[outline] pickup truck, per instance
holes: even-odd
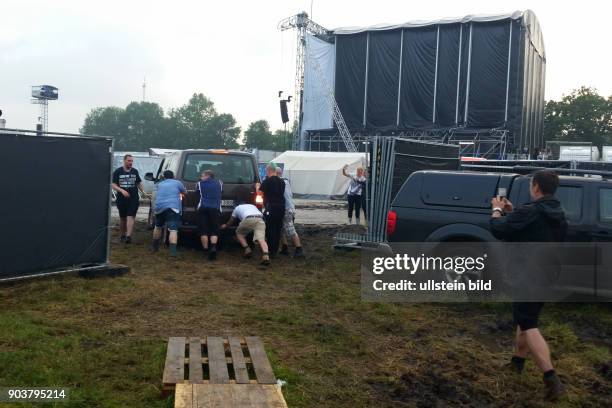
[[[387,236],[390,244],[401,242],[465,242],[474,241],[487,242],[496,241],[488,228],[491,214],[491,198],[495,196],[500,188],[506,189],[508,199],[516,206],[530,201],[529,186],[531,180],[528,175],[508,173],[465,171],[417,171],[408,178],[392,201],[387,222]],[[604,178],[561,175],[556,197],[561,201],[568,223],[566,242],[612,242],[612,181]],[[612,296],[612,270],[597,272],[596,296]],[[592,277],[581,282],[574,282],[570,285],[575,292],[593,295]]]

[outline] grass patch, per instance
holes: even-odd
[[[541,375],[530,360],[525,375],[519,378],[501,368],[511,355],[513,331],[509,304],[379,304],[360,301],[360,253],[331,250],[330,230],[308,231],[301,235],[309,257],[304,261],[280,257],[267,269],[260,269],[255,260],[242,260],[239,249],[231,246],[220,252],[218,262],[210,264],[193,248],[181,248],[181,259],[171,261],[164,250],[154,256],[147,253],[148,234],[141,225],[130,248],[113,243],[112,260],[132,266],[132,273],[116,278],[84,279],[68,276],[17,283],[0,289],[0,386],[64,386],[72,389],[72,401],[60,407],[173,407],[172,399],[160,400],[166,340],[171,336],[255,335],[262,337],[277,377],[288,383],[282,390],[290,407],[326,407],[467,406],[505,406],[509,400],[518,405],[543,406]],[[546,305],[542,318],[544,335],[549,341],[559,372],[569,384],[569,397],[561,406],[600,406],[608,402],[612,391],[610,343],[612,315],[609,305]]]

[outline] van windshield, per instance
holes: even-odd
[[[191,182],[196,182],[200,180],[201,173],[206,170],[212,170],[216,178],[220,180],[224,183],[237,184],[249,184],[255,182],[256,178],[252,158],[245,155],[217,154],[211,153],[195,153],[187,155],[183,171],[183,180]]]

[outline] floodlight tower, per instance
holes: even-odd
[[[48,85],[40,85],[36,86],[32,86],[32,95],[31,103],[40,105],[40,111],[39,122],[42,126],[42,131],[45,132],[48,130],[48,102],[53,101],[58,99],[58,88]]]

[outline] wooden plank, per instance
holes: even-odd
[[[244,385],[235,385],[230,388],[231,394],[231,400],[233,404],[240,407],[251,408],[255,407],[251,402],[250,396],[246,392],[242,392],[246,389]]]
[[[212,402],[211,407],[220,407],[218,408],[234,407],[235,405],[232,400],[231,385],[225,384],[216,384],[212,389]]]
[[[236,383],[241,384],[249,384],[249,377],[245,359],[242,349],[240,338],[234,337],[229,337],[229,346],[230,346],[232,362],[234,370]]]
[[[261,384],[276,384],[276,379],[269,361],[266,354],[262,343],[259,337],[246,337],[245,339],[248,347],[250,356],[253,364],[258,383]]]
[[[263,406],[271,408],[288,408],[281,391],[280,390],[280,386],[276,385],[261,385],[262,389],[262,394],[264,398],[264,402]]]
[[[182,383],[184,379],[185,343],[185,337],[170,337],[168,342],[165,366],[162,380],[164,385]]]
[[[193,397],[193,385],[189,384],[177,384],[176,388],[175,397],[175,408],[195,408]]]
[[[193,386],[193,394],[194,408],[214,407],[213,400],[213,391],[212,387],[208,384],[198,384]]]
[[[223,408],[287,408],[287,405],[277,385],[247,384],[197,384],[193,386],[193,408],[210,408],[214,407]],[[179,406],[175,405],[175,408],[184,408]]]
[[[212,384],[225,384],[229,383],[229,376],[227,368],[223,338],[219,337],[207,337],[208,355],[209,364],[210,382]]]
[[[282,390],[280,385],[277,384],[270,387],[273,387],[275,391],[278,398],[279,403],[278,406],[280,408],[288,408],[287,404],[282,393]]]
[[[201,340],[198,338],[190,338],[189,345],[189,381],[193,384],[202,383],[203,379],[202,357],[201,348]]]

